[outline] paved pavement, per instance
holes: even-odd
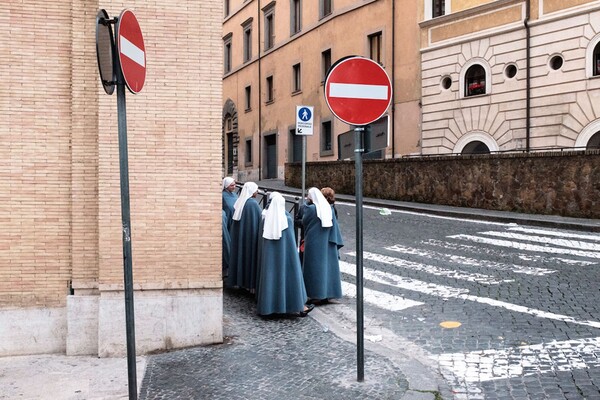
[[[444,383],[436,371],[415,360],[408,366],[397,360],[389,358],[366,345],[364,371],[365,382],[357,382],[356,346],[338,335],[345,335],[353,330],[350,326],[337,325],[330,313],[337,308],[337,304],[324,305],[313,311],[308,318],[292,318],[264,319],[256,315],[254,301],[242,291],[226,290],[224,298],[224,320],[225,342],[220,345],[199,347],[150,356],[139,399],[259,399],[263,400],[330,399],[382,399],[433,400]]]
[[[224,324],[225,340],[223,344],[179,350],[137,358],[140,399],[345,399],[353,398],[417,400],[450,399],[454,397],[436,366],[414,346],[400,339],[382,327],[365,320],[365,382],[357,382],[355,316],[347,311],[353,299],[342,299],[337,303],[319,306],[307,318],[263,319],[255,315],[253,299],[239,291],[224,291]],[[99,359],[95,357],[68,357],[61,354],[0,358],[0,399],[124,399],[128,398],[126,359]],[[552,216],[542,216],[390,201],[364,198],[365,205],[455,216],[560,228],[600,232],[600,221]],[[299,196],[300,189],[287,187],[279,180],[258,181],[259,187]],[[353,201],[353,197],[337,194],[338,201]]]

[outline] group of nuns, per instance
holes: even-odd
[[[246,182],[238,196],[234,179],[227,176],[223,181],[223,275],[225,288],[242,288],[256,295],[257,314],[271,317],[288,315],[304,317],[313,309],[315,304],[323,304],[334,298],[342,298],[341,279],[339,264],[339,249],[344,245],[333,205],[329,203],[320,190],[314,187],[309,189],[306,201],[299,209],[296,218],[302,225],[304,236],[304,249],[302,263],[299,253],[294,232],[294,220],[285,207],[285,198],[278,192],[270,192],[266,208],[262,210],[256,199],[259,187],[253,182]]]

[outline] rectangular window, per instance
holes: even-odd
[[[230,0],[224,0],[224,15],[225,17],[229,16],[230,12]]]
[[[290,35],[293,35],[301,31],[301,16],[302,4],[301,0],[291,0],[290,9]]]
[[[251,165],[252,163],[252,139],[250,138],[245,140],[245,165]]]
[[[369,42],[369,55],[371,59],[382,65],[382,32],[378,32],[368,36]]]
[[[322,52],[322,82],[324,82],[326,78],[327,73],[329,70],[331,66],[331,49],[329,49]]]
[[[323,18],[331,14],[332,12],[332,0],[320,0],[319,7],[319,18]]]
[[[431,0],[432,2],[432,18],[433,18],[445,15],[445,0]]]
[[[244,53],[243,54],[244,62],[250,61],[252,57],[252,29],[251,21],[243,24],[243,49]]]
[[[224,73],[226,74],[230,72],[231,72],[232,66],[232,34],[228,34],[223,40],[224,40]]]
[[[332,125],[331,121],[325,121],[321,123],[321,156],[333,155],[332,144]]]
[[[266,102],[272,102],[274,99],[273,77],[274,76],[270,76],[266,78]]]
[[[263,8],[264,18],[264,49],[267,50],[273,47],[275,39],[274,34],[274,13],[275,9],[274,6],[275,2],[271,2],[269,5]]]
[[[298,63],[293,66],[293,93],[301,91],[302,87],[301,86],[301,64]]]
[[[245,111],[250,111],[251,109],[251,86],[246,86],[245,89]]]

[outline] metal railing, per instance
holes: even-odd
[[[294,235],[297,243],[299,243],[299,237],[301,228],[299,223],[296,222],[296,216],[299,210],[300,206],[300,196],[294,196],[293,200],[288,198],[284,196],[286,206],[286,210],[290,213],[294,222]],[[268,201],[269,193],[277,191],[259,187],[257,197],[257,201],[263,210],[267,207]],[[236,193],[239,195],[243,186],[242,184],[236,182]]]

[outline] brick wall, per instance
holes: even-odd
[[[446,156],[363,161],[363,195],[368,197],[425,203],[539,214],[548,214],[587,218],[600,218],[600,151],[564,152],[469,156]],[[307,163],[306,186],[332,186],[337,193],[354,194],[355,185],[354,160],[324,163]],[[301,164],[286,164],[286,184],[295,187],[301,187]]]
[[[0,306],[59,305],[64,304],[71,272],[71,116],[71,2],[57,2],[26,1],[4,3],[0,24],[5,36],[0,45],[0,81],[0,112],[3,120],[0,126]]]
[[[17,3],[9,2],[0,16],[0,25],[10,37],[0,42],[0,79],[0,109],[3,119],[0,131],[0,307],[64,306],[71,279],[76,292],[123,288],[123,273],[116,95],[105,95],[98,78],[95,45],[95,17],[99,8],[105,8],[112,18],[126,7],[134,10],[144,34],[148,69],[144,90],[135,96],[127,92],[127,113],[134,281],[137,288],[178,288],[219,287],[221,265],[221,222],[220,218],[222,65],[221,31],[222,0],[149,2],[145,1],[112,2],[108,3],[78,0],[52,3],[31,0]]]

